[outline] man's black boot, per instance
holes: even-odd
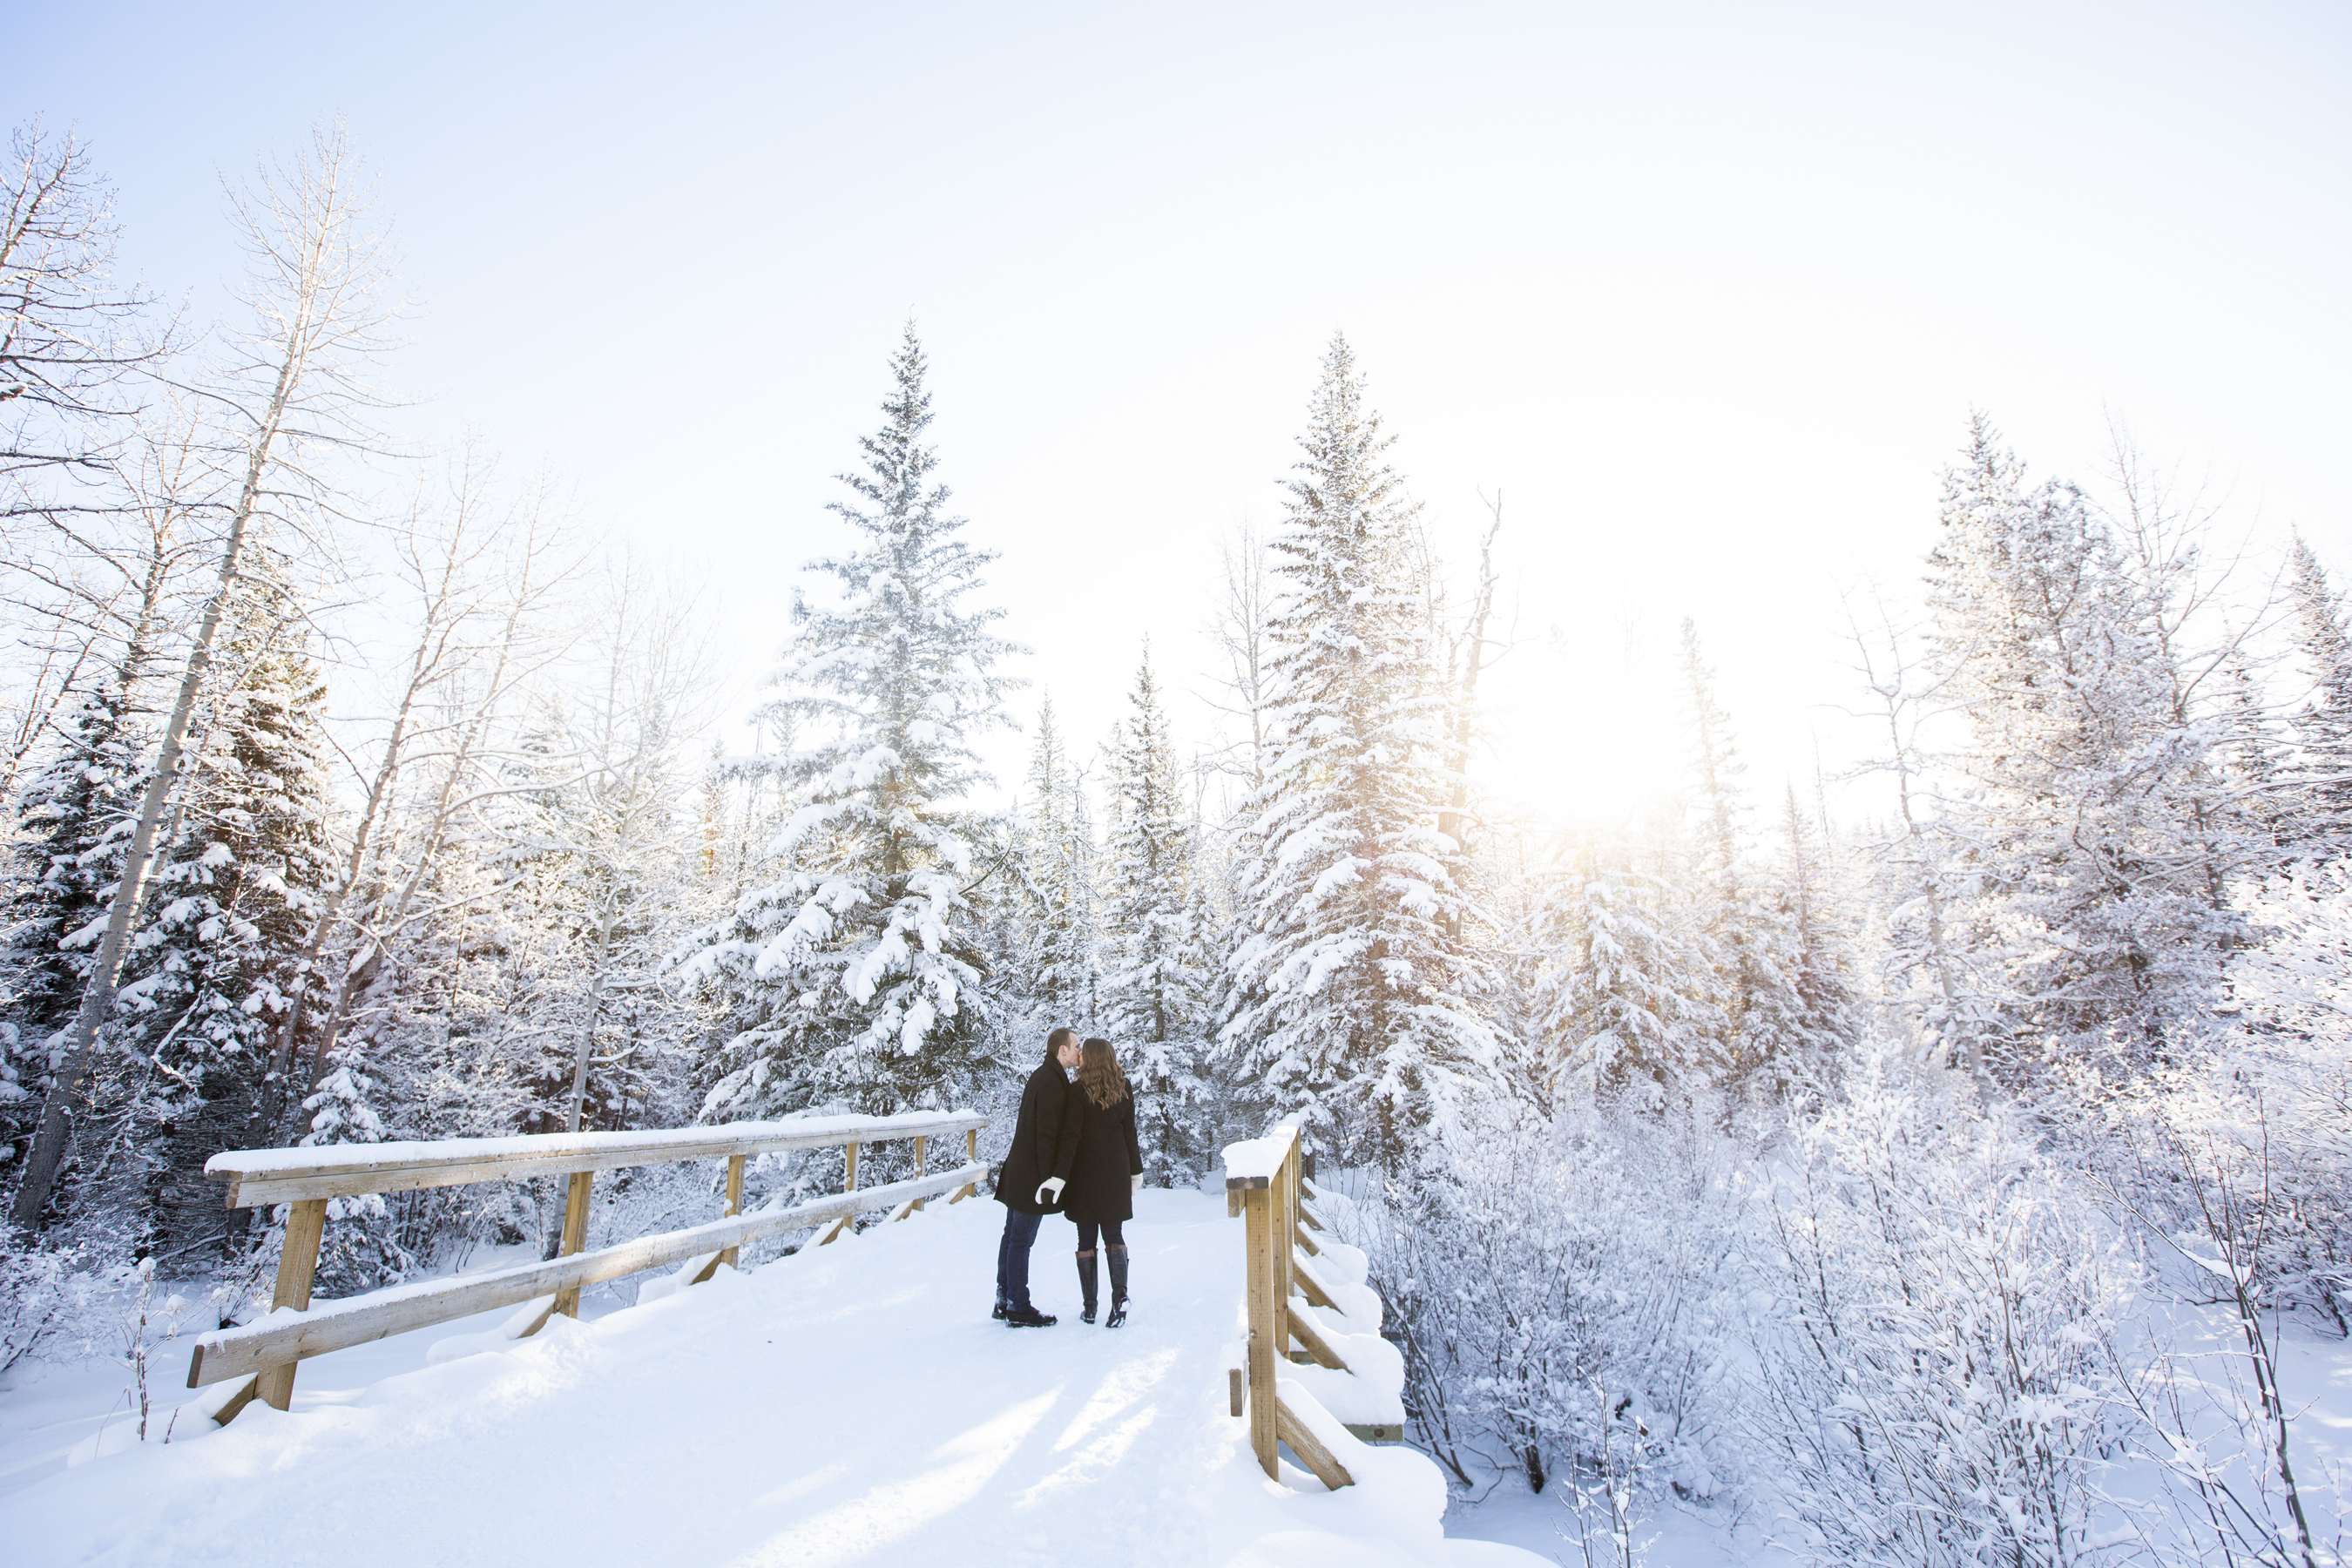
[[[1097,1253],[1090,1251],[1080,1251],[1076,1255],[1077,1270],[1083,1295],[1082,1321],[1090,1324],[1096,1321],[1097,1307]]]
[[[1058,1321],[1055,1316],[1039,1312],[1034,1306],[1008,1309],[1004,1321],[1010,1327],[1040,1327],[1052,1326]]]

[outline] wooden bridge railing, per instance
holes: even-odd
[[[832,1242],[860,1214],[887,1208],[899,1220],[941,1193],[969,1196],[986,1173],[975,1152],[983,1115],[961,1111],[876,1117],[839,1116],[671,1130],[226,1152],[207,1162],[206,1176],[227,1184],[227,1207],[291,1204],[270,1315],[257,1321],[202,1335],[194,1348],[188,1387],[239,1381],[208,1404],[214,1419],[226,1424],[254,1398],[287,1410],[299,1360],[504,1306],[530,1304],[506,1325],[508,1338],[527,1337],[556,1312],[576,1317],[581,1289],[588,1285],[685,1259],[684,1282],[699,1283],[736,1260],[742,1245],[779,1233],[824,1225],[818,1244]],[[329,1201],[334,1198],[556,1175],[569,1178],[560,1254],[551,1260],[458,1278],[422,1281],[311,1306],[310,1298]],[[593,1174],[619,1167],[726,1158],[725,1218],[699,1226],[583,1252]],[[740,1213],[746,1161],[762,1153],[836,1146],[847,1151],[845,1193],[799,1205]],[[912,1139],[916,1147],[916,1177],[860,1191],[856,1154],[864,1143]],[[929,1141],[963,1132],[966,1161],[953,1170],[925,1173]]]
[[[1279,1479],[1278,1445],[1286,1443],[1303,1464],[1333,1490],[1355,1480],[1304,1415],[1284,1398],[1277,1385],[1285,1365],[1304,1362],[1361,1381],[1351,1414],[1376,1415],[1374,1420],[1340,1423],[1356,1437],[1376,1442],[1402,1440],[1402,1363],[1397,1352],[1379,1339],[1379,1299],[1362,1280],[1361,1254],[1310,1235],[1327,1228],[1308,1203],[1319,1196],[1303,1174],[1303,1152],[1297,1125],[1284,1122],[1266,1136],[1225,1148],[1228,1215],[1245,1219],[1247,1336],[1243,1367],[1230,1369],[1231,1413],[1249,1419],[1252,1447],[1269,1478]],[[1344,1258],[1352,1276],[1324,1277],[1317,1263]],[[1387,1364],[1350,1366],[1349,1357]],[[1315,1310],[1331,1311],[1333,1319],[1318,1321]]]

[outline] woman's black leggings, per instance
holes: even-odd
[[[1108,1220],[1099,1223],[1084,1220],[1076,1220],[1078,1232],[1078,1251],[1091,1252],[1097,1249],[1097,1240],[1098,1228],[1103,1241],[1109,1247],[1123,1248],[1122,1220]]]

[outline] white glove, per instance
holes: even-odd
[[[1042,1205],[1049,1205],[1058,1201],[1060,1194],[1066,1184],[1065,1178],[1049,1178],[1039,1186],[1035,1194],[1035,1201]]]
[[[1139,1192],[1144,1181],[1144,1173],[1135,1173],[1131,1178],[1131,1192]]]

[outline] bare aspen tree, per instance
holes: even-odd
[[[1984,1079],[1984,1040],[1963,993],[1963,959],[1951,924],[1950,898],[1940,869],[1942,856],[1933,840],[1923,777],[1925,768],[1915,732],[1937,686],[1924,692],[1914,690],[1900,636],[1890,622],[1885,630],[1885,669],[1860,624],[1850,619],[1860,674],[1877,705],[1874,716],[1885,725],[1889,751],[1877,765],[1894,773],[1900,833],[1882,852],[1903,868],[1925,920],[1925,950],[1910,956],[1928,972],[1938,995],[1929,1024],[1936,1040],[1931,1059],[1937,1067],[1949,1067],[1957,1057],[1973,1080]]]
[[[152,303],[141,290],[118,287],[110,277],[118,232],[111,213],[111,192],[95,172],[87,145],[71,132],[53,135],[36,120],[13,132],[7,159],[0,166],[0,472],[10,479],[12,493],[0,497],[0,518],[89,504],[71,495],[32,496],[24,487],[37,475],[62,476],[96,487],[105,486],[114,425],[130,408],[117,394],[127,378],[169,352],[171,333],[143,334],[138,330]]]
[[[404,873],[369,879],[373,897],[347,916],[352,947],[313,1050],[310,1086],[315,1092],[332,1068],[331,1056],[358,1001],[375,983],[397,940],[415,924],[457,912],[453,907],[417,908],[418,897],[457,824],[491,798],[537,787],[506,784],[495,774],[496,764],[511,757],[501,723],[509,700],[542,672],[568,644],[569,630],[540,627],[536,618],[575,573],[580,561],[536,508],[528,512],[520,541],[501,537],[500,563],[481,625],[496,628],[470,644],[468,660],[457,666],[435,706],[436,723],[410,732],[418,742],[436,737],[444,749],[415,759],[441,764],[434,792],[407,824]],[[390,867],[389,856],[378,859],[379,871]]]
[[[1499,581],[1493,563],[1493,548],[1504,519],[1500,490],[1489,505],[1491,521],[1480,543],[1478,578],[1465,622],[1449,651],[1450,704],[1448,765],[1454,777],[1446,808],[1440,813],[1440,831],[1462,846],[1469,797],[1468,771],[1475,728],[1477,687],[1482,672],[1509,650],[1510,643],[1490,640],[1487,632]]]
[[[708,643],[695,631],[696,605],[680,595],[654,592],[635,572],[624,567],[610,585],[596,642],[600,694],[575,715],[572,728],[584,773],[577,818],[552,846],[582,861],[590,883],[590,997],[576,1043],[565,1130],[581,1130],[593,1049],[603,1010],[617,938],[625,921],[642,918],[656,879],[683,854],[677,747],[698,726],[697,694],[709,687]]]
[[[1222,575],[1209,628],[1210,636],[1226,660],[1227,671],[1217,682],[1229,696],[1226,701],[1211,703],[1219,711],[1248,721],[1248,760],[1245,771],[1225,764],[1226,771],[1242,773],[1253,793],[1264,785],[1265,709],[1269,676],[1270,651],[1265,631],[1274,593],[1265,542],[1254,526],[1244,523],[1220,544]]]
[[[173,599],[206,545],[200,528],[205,478],[211,463],[192,414],[175,402],[142,417],[122,449],[110,462],[118,500],[104,516],[48,510],[25,521],[7,562],[0,604],[37,628],[35,680],[11,721],[0,794],[11,792],[26,757],[56,723],[60,708],[83,687],[82,670],[104,660],[103,649],[121,649],[113,669],[119,686],[158,657],[178,612]]]
[[[249,531],[266,516],[292,521],[291,508],[331,494],[312,462],[366,442],[356,416],[374,402],[356,376],[384,345],[383,266],[374,237],[361,227],[366,208],[356,162],[340,129],[314,135],[311,150],[293,168],[265,174],[249,195],[233,205],[252,263],[244,302],[253,312],[253,324],[229,343],[234,356],[211,396],[231,430],[242,472],[226,504],[214,581],[195,633],[87,984],[16,1197],[13,1222],[26,1232],[37,1226],[72,1135],[72,1108],[89,1073],[98,1033],[111,1009],[129,937],[221,621],[236,587]]]
[[[362,781],[366,791],[343,852],[343,865],[324,900],[297,966],[297,979],[274,1042],[248,1142],[272,1142],[283,1117],[300,1033],[323,989],[327,994],[308,1082],[317,1085],[351,1005],[387,939],[409,918],[409,908],[489,742],[494,718],[521,680],[538,672],[551,654],[548,645],[524,636],[524,623],[572,572],[539,497],[514,516],[497,513],[489,496],[490,467],[469,449],[455,466],[448,510],[436,516],[420,496],[391,534],[398,574],[413,595],[414,634],[390,700],[388,730]],[[438,775],[420,811],[405,875],[383,875],[380,842],[391,826],[398,785],[405,771],[437,762]],[[325,955],[341,942],[349,944],[338,973],[328,973]]]

